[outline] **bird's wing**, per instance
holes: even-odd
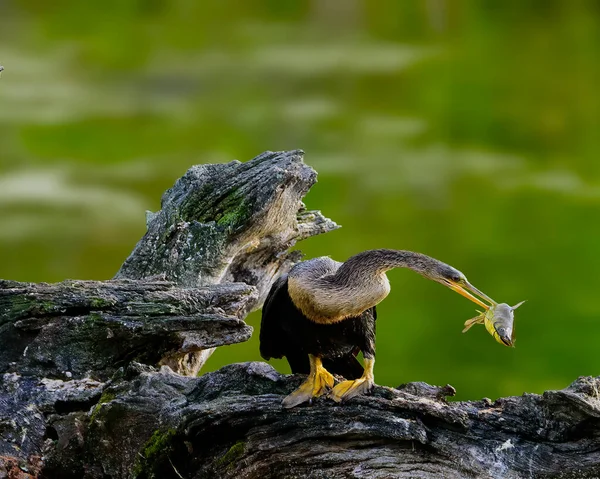
[[[307,353],[300,348],[289,336],[290,332],[288,331],[289,323],[301,314],[294,306],[288,292],[288,280],[287,275],[282,275],[273,285],[263,306],[260,333],[260,354],[265,359],[286,357],[293,373],[301,373],[308,374],[310,370],[310,365]]]
[[[309,328],[321,328],[322,326],[314,324],[303,315],[296,307],[292,301],[288,291],[288,275],[282,275],[272,286],[263,306],[260,333],[260,354],[265,359],[286,357],[293,373],[309,373],[310,369],[307,352],[300,342],[294,328],[306,321]],[[374,356],[374,334],[376,314],[376,310],[374,306],[361,314],[366,320],[364,333],[357,343],[355,348],[345,355],[324,360],[325,367],[333,373],[341,375],[349,379],[355,379],[362,375],[363,369],[356,357],[360,350]],[[321,274],[330,271],[337,266],[333,261],[328,259],[324,261],[319,258]],[[290,274],[299,274],[297,265]]]
[[[285,353],[282,346],[282,330],[279,324],[281,315],[285,314],[288,308],[286,302],[291,301],[287,292],[287,274],[284,274],[274,282],[268,294],[262,309],[262,314],[260,332],[260,353],[263,358],[267,360],[274,358],[281,358]]]

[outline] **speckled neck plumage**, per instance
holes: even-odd
[[[351,257],[343,264],[326,257],[318,258],[298,264],[290,272],[288,278],[288,292],[293,302],[307,318],[318,323],[328,324],[338,322],[347,318],[357,316],[382,301],[390,292],[390,286],[385,271],[399,267],[407,267],[425,276],[430,272],[445,264],[423,254],[400,250],[379,249],[366,251]]]

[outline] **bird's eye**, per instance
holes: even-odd
[[[450,280],[455,283],[458,283],[462,281],[462,278],[460,274],[456,273],[452,273],[450,276]]]

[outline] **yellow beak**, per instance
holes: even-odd
[[[448,281],[447,284],[452,290],[458,293],[464,297],[474,302],[486,310],[490,308],[490,306],[498,304],[496,302],[482,292],[466,281],[461,284]],[[491,304],[486,304],[481,301],[483,299]],[[480,296],[477,298],[475,295]]]

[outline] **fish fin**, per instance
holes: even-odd
[[[523,303],[527,301],[525,300],[520,302],[514,306],[511,307],[511,311],[512,309],[513,311],[523,304]]]
[[[482,316],[481,314],[477,316],[466,321],[465,321],[464,325],[465,327],[462,332],[464,333],[470,329],[473,325],[478,324],[482,324],[483,322],[483,314]]]

